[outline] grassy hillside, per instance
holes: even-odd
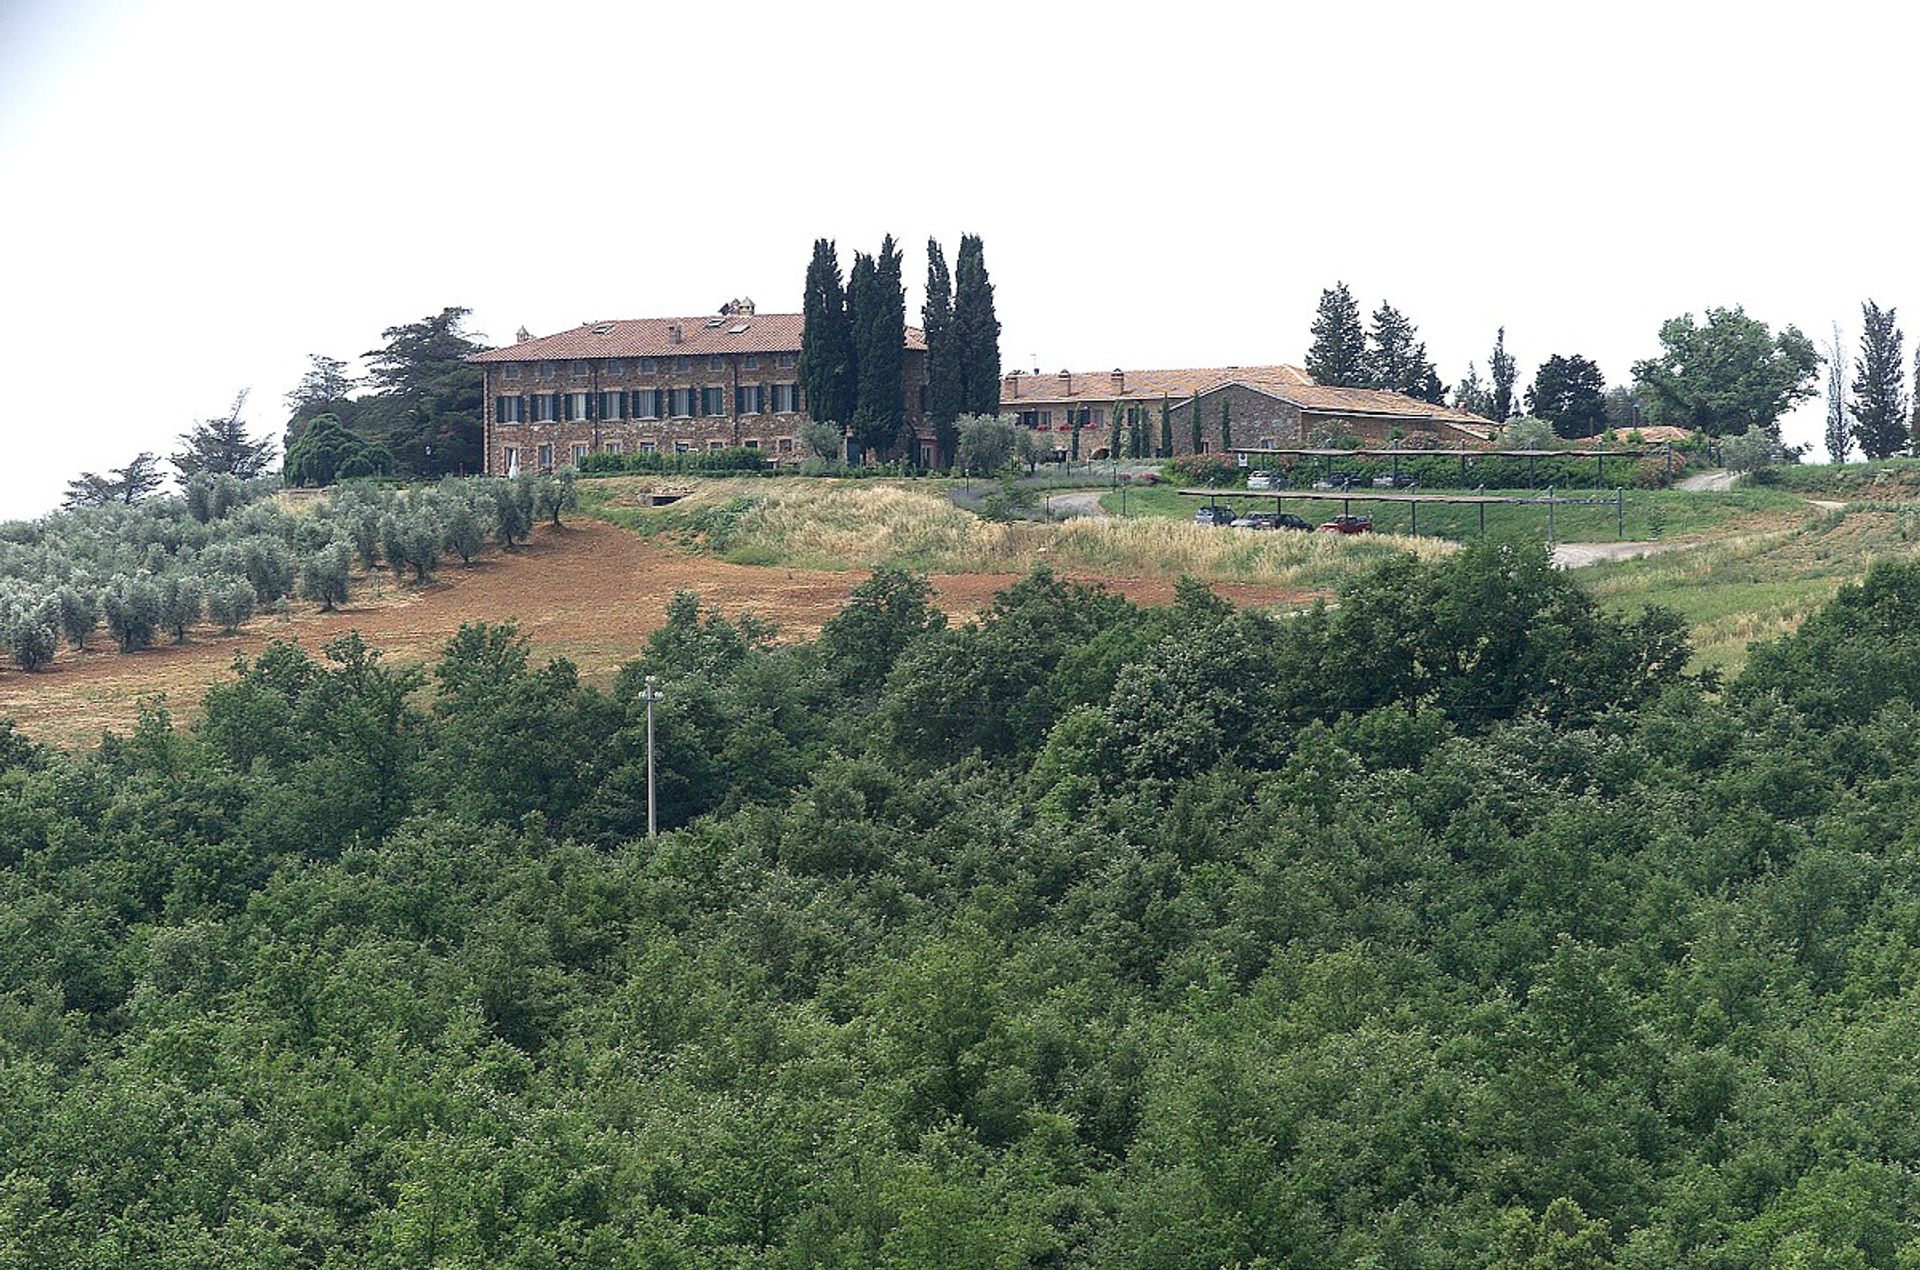
[[[871,568],[882,564],[935,573],[1022,573],[1043,562],[1062,572],[1103,576],[1172,578],[1180,576],[1326,589],[1385,559],[1409,555],[1432,560],[1451,551],[1450,543],[1378,535],[1362,541],[1291,535],[1222,534],[1164,517],[996,523],[955,506],[939,481],[707,480],[681,483],[692,494],[663,508],[646,508],[638,497],[653,484],[647,477],[582,482],[582,509],[647,535],[735,563],[823,569]]]

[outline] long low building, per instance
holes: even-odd
[[[1362,444],[1475,445],[1489,440],[1496,426],[1482,417],[1397,393],[1317,385],[1303,369],[1286,365],[1041,374],[1010,373],[1003,380],[1000,408],[1026,426],[1056,434],[1056,452],[1070,451],[1072,429],[1080,428],[1082,456],[1107,458],[1116,411],[1124,434],[1145,425],[1151,449],[1160,450],[1163,412],[1170,422],[1175,455],[1195,453],[1193,413],[1197,406],[1201,421],[1199,453],[1221,450],[1220,419],[1222,402],[1227,404],[1233,447],[1299,446],[1330,438],[1350,438]]]
[[[471,356],[485,371],[484,449],[488,474],[501,475],[580,464],[591,454],[643,451],[686,452],[740,447],[767,451],[777,462],[799,460],[798,428],[808,416],[797,373],[803,322],[800,314],[757,314],[751,301],[734,301],[712,316],[604,321],[537,338],[522,331],[514,344]],[[903,359],[902,400],[907,425],[922,432],[926,346],[923,332],[907,327]]]

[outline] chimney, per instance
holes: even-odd
[[[1020,381],[1022,377],[1021,372],[1017,369],[1008,373],[1005,377],[1005,384],[1006,390],[1004,395],[1014,398],[1019,398]]]
[[[681,324],[675,323],[668,326],[667,333],[669,343],[677,345],[683,343],[683,332]]]
[[[1125,394],[1125,380],[1124,371],[1120,368],[1115,368],[1111,373],[1111,384],[1113,392],[1117,395]]]
[[[1058,377],[1067,394],[1072,396],[1072,376],[1070,371],[1063,369],[1058,372]]]
[[[523,343],[528,342],[533,338],[526,327],[523,325],[516,331],[516,343]]]

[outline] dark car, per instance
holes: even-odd
[[[1346,534],[1356,534],[1368,532],[1372,527],[1372,520],[1370,516],[1346,514],[1335,517],[1319,526],[1319,532]]]
[[[1318,490],[1345,489],[1357,484],[1364,485],[1366,481],[1360,475],[1349,472],[1331,472],[1322,479],[1314,482],[1313,488]]]
[[[1207,526],[1226,526],[1232,524],[1237,514],[1230,508],[1214,505],[1209,505],[1198,508],[1194,518],[1196,524]]]
[[[1275,528],[1299,531],[1311,531],[1315,528],[1310,522],[1296,515],[1290,514],[1279,514]]]

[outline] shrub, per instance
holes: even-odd
[[[103,592],[102,603],[108,628],[123,652],[133,652],[151,645],[162,618],[162,593],[150,578],[119,574],[112,579]]]
[[[463,564],[470,565],[474,556],[484,549],[487,532],[472,501],[463,497],[452,503],[444,522],[445,548],[459,555]]]
[[[100,603],[98,594],[90,588],[69,583],[60,587],[56,597],[61,628],[67,639],[75,649],[84,650],[84,640],[100,620]]]
[[[244,579],[230,577],[215,581],[209,589],[207,600],[208,617],[219,624],[224,632],[231,634],[254,615],[257,596],[252,585]]]
[[[301,573],[301,596],[320,605],[323,611],[333,611],[337,605],[346,603],[349,597],[349,552],[345,542],[334,541],[313,551],[304,558]]]
[[[176,643],[185,642],[187,628],[200,619],[205,607],[206,588],[204,582],[196,576],[177,574],[167,575],[160,585],[160,597],[159,624],[161,628],[172,632]]]
[[[17,664],[24,670],[33,671],[53,657],[59,643],[60,609],[57,595],[19,588],[0,597],[0,636]]]
[[[1177,482],[1213,488],[1230,486],[1241,482],[1241,473],[1232,455],[1196,454],[1176,457],[1167,463],[1167,469]]]

